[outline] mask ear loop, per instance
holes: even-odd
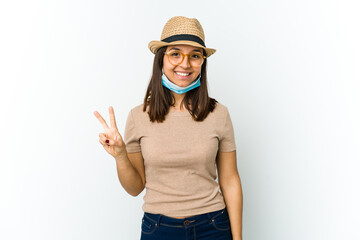
[[[202,79],[201,78],[201,71],[198,77],[195,81]]]

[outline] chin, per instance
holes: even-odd
[[[181,82],[174,83],[178,86],[181,87],[186,87],[190,85],[192,81],[187,83]]]

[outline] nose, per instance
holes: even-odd
[[[182,62],[179,66],[180,66],[185,69],[187,68],[191,68],[191,64],[190,64],[188,56],[184,56],[184,58]]]

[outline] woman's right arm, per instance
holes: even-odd
[[[138,196],[142,192],[145,187],[145,171],[143,159],[141,152],[133,153],[126,153],[126,151],[119,156],[115,157],[117,168],[118,177],[120,182],[123,187],[130,195],[134,196]]]
[[[111,126],[109,127],[106,122],[99,113],[95,110],[94,114],[98,119],[102,125],[106,133],[99,133],[99,141],[107,152],[114,157],[116,161],[118,177],[120,182],[123,187],[130,195],[135,196],[139,195],[143,190],[145,186],[145,171],[143,159],[141,152],[133,153],[127,153],[126,146],[118,130],[116,123],[114,111],[112,107],[109,107],[110,120]]]

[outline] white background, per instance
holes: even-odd
[[[44,0],[22,1],[16,0],[0,2],[0,134],[0,239],[54,240],[139,239],[144,190],[137,198],[127,194],[118,181],[115,162],[100,145],[98,135],[104,129],[92,113],[97,109],[109,123],[108,107],[113,105],[119,129],[122,134],[129,110],[142,102],[152,69],[153,55],[147,48],[148,41],[160,39],[162,29],[168,19],[178,15],[197,18],[205,29],[206,45],[218,50],[208,61],[208,78],[210,95],[229,108],[235,130],[239,173],[242,181],[244,198],[243,240],[310,240],[360,239],[359,227],[360,203],[359,187],[360,103],[360,64],[359,3],[355,0],[310,0],[180,1],[126,1]]]

